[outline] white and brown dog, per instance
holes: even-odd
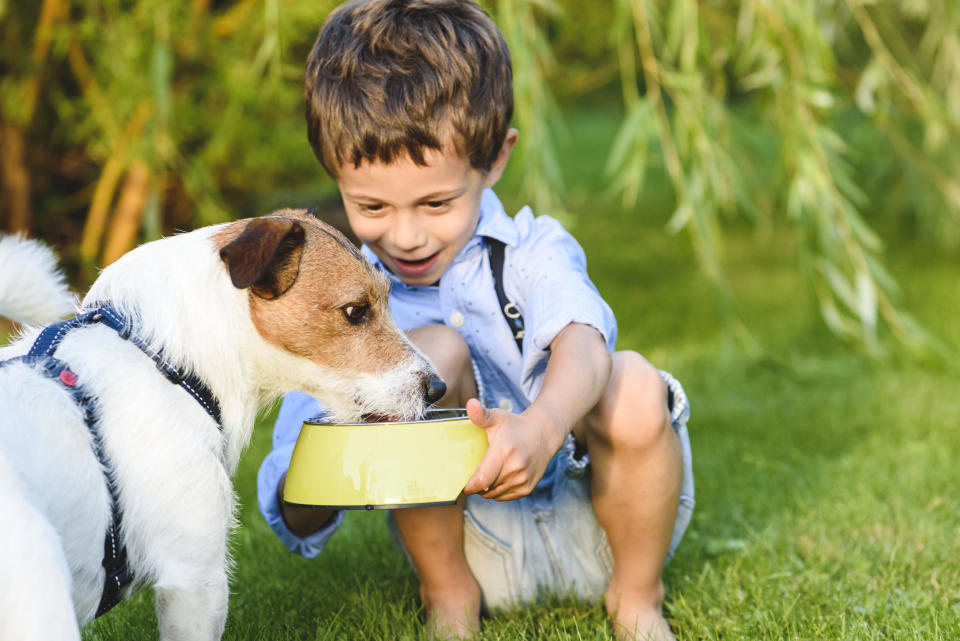
[[[142,245],[105,269],[87,294],[75,319],[48,330],[29,329],[0,355],[0,640],[79,640],[79,628],[131,590],[153,584],[161,639],[216,639],[222,635],[228,602],[228,534],[234,522],[235,499],[230,479],[250,438],[258,411],[289,390],[302,390],[323,400],[339,420],[356,421],[366,414],[416,418],[445,391],[434,368],[397,327],[387,307],[388,284],[340,233],[305,212],[286,210],[264,217],[209,227]]]

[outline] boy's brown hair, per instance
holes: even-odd
[[[497,26],[473,0],[350,0],[333,11],[324,23],[307,61],[305,79],[306,114],[309,140],[324,169],[335,179],[341,166],[348,161],[358,166],[364,161],[389,163],[406,153],[417,165],[424,165],[424,149],[442,150],[449,143],[477,169],[488,171],[504,141],[513,109],[512,71],[509,50]]]

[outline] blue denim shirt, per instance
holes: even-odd
[[[361,248],[366,257],[391,277],[390,308],[402,330],[430,324],[444,324],[456,330],[467,342],[481,381],[484,405],[495,406],[517,413],[526,409],[540,391],[552,341],[569,322],[594,326],[603,336],[613,352],[617,330],[613,313],[587,276],[585,253],[574,238],[554,219],[547,216],[535,217],[526,206],[511,219],[491,189],[483,192],[478,228],[434,286],[411,286],[392,275],[368,247]],[[263,516],[289,549],[310,558],[320,552],[343,519],[340,511],[323,530],[305,538],[296,537],[284,526],[275,490],[281,476],[285,473],[304,419],[323,414],[323,408],[314,398],[300,392],[286,395],[273,431],[273,449],[262,463],[258,477],[258,503]],[[500,308],[483,238],[492,237],[505,243],[504,287],[507,297],[518,305],[525,323],[522,358]],[[551,479],[552,460],[543,478]]]

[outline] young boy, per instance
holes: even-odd
[[[587,276],[584,253],[555,220],[523,209],[511,220],[491,190],[503,172],[519,134],[508,126],[512,112],[512,74],[508,50],[497,27],[472,0],[372,0],[347,2],[332,13],[323,26],[306,65],[306,95],[309,138],[319,160],[339,185],[350,226],[363,245],[364,255],[392,277],[391,308],[398,322],[438,367],[448,386],[441,406],[466,407],[471,420],[488,431],[490,448],[455,506],[395,509],[388,520],[418,574],[429,629],[442,636],[466,637],[478,630],[481,605],[491,610],[529,603],[546,591],[603,600],[619,639],[673,639],[662,613],[662,569],[682,537],[693,507],[693,481],[686,423],[688,408],[680,384],[633,352],[614,352],[617,323]],[[317,555],[342,520],[342,514],[288,505],[281,501],[284,476],[302,420],[322,412],[316,401],[299,393],[287,396],[275,426],[274,445],[259,473],[259,503],[265,518],[289,548],[306,556]],[[498,246],[504,250],[501,293],[511,303],[501,306],[489,250]]]

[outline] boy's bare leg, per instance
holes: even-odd
[[[478,632],[481,597],[480,589],[467,564],[464,552],[463,527],[463,496],[452,506],[398,509],[393,511],[395,521],[418,574],[420,582],[420,593],[426,614],[428,631],[441,638],[466,638]],[[435,364],[447,385],[447,393],[437,405],[441,407],[463,407],[468,399],[476,396],[477,392],[468,348],[454,330],[441,326],[427,326],[411,330],[408,335]]]
[[[427,629],[440,638],[467,638],[479,631],[480,589],[467,564],[463,549],[463,496],[454,506],[397,509],[393,514],[406,547],[417,570],[420,583],[420,593],[426,614]]]
[[[665,385],[656,370],[641,356],[632,352],[619,352],[614,355],[613,370],[608,388],[598,404],[575,429],[578,439],[585,439],[591,460],[592,503],[598,520],[607,533],[614,561],[614,569],[605,597],[605,606],[612,619],[617,639],[644,641],[671,641],[675,638],[661,612],[664,593],[662,570],[672,536],[682,479],[683,463],[681,445],[672,427],[667,406]]]

